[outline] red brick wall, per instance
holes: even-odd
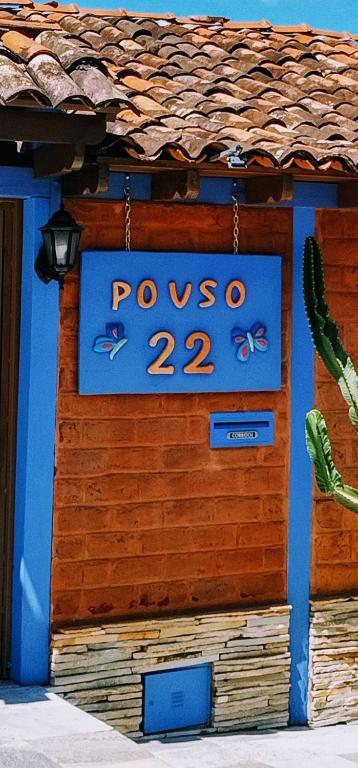
[[[77,372],[78,274],[70,276],[62,295],[60,345],[52,597],[54,622],[195,610],[284,600],[286,595],[286,552],[289,440],[289,325],[292,213],[290,209],[245,208],[241,214],[241,251],[284,255],[283,364],[283,386],[279,393],[83,396],[77,394]],[[133,207],[132,245],[136,249],[158,250],[231,251],[232,213],[230,206],[184,205],[137,203]],[[255,409],[275,409],[277,438],[274,447],[210,450],[208,440],[209,413],[213,410]],[[115,249],[123,245],[123,205],[110,201],[69,200],[67,206],[85,227],[83,247]]]
[[[329,210],[317,212],[317,236],[323,249],[325,265],[327,294],[331,313],[340,325],[345,346],[355,362],[358,363],[358,211],[341,209],[336,211]],[[315,499],[313,519],[312,590],[316,595],[358,590],[358,516],[330,500],[325,499],[315,486]],[[334,451],[334,457],[346,483],[358,486],[357,464],[358,452],[358,438],[348,418],[347,407],[336,384],[326,371],[321,361],[316,358],[316,406],[322,410],[326,418]]]

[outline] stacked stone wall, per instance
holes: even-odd
[[[310,645],[310,680],[309,703],[309,722],[311,726],[333,725],[339,723],[347,723],[358,720],[358,596],[321,601],[317,600],[311,602]]]
[[[206,731],[227,731],[242,728],[262,728],[286,726],[288,721],[289,672],[289,607],[283,606],[259,610],[151,620],[116,624],[103,624],[91,627],[63,629],[53,636],[51,678],[54,691],[93,715],[135,738],[143,737],[143,681],[145,673],[204,663],[210,664],[212,669],[212,711],[210,724]]]

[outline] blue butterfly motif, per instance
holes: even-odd
[[[106,336],[100,336],[96,337],[93,346],[93,351],[100,353],[109,353],[109,357],[112,362],[115,356],[128,341],[128,340],[124,335],[124,327],[122,323],[106,323]]]
[[[253,325],[249,331],[244,331],[237,327],[234,327],[231,332],[231,340],[233,344],[238,345],[236,356],[239,361],[243,362],[247,362],[251,353],[257,350],[261,352],[267,352],[269,345],[268,340],[265,338],[266,328],[261,322],[258,322]]]

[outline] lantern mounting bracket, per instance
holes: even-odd
[[[36,273],[41,280],[47,285],[51,280],[56,278],[54,276],[50,276],[49,271],[46,255],[46,251],[43,245],[39,251],[37,257],[35,261],[35,269]]]

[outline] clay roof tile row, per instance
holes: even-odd
[[[80,8],[76,4],[36,3],[31,0],[0,0],[0,105],[17,105],[74,111],[107,111],[108,131],[121,149],[133,157],[150,160],[169,155],[178,159],[201,162],[220,150],[240,143],[247,153],[249,162],[280,167],[344,168],[355,171],[358,161],[358,35],[313,29],[305,24],[294,26],[271,25],[269,21],[251,22],[233,22],[223,17],[193,16],[180,19],[168,14]]]

